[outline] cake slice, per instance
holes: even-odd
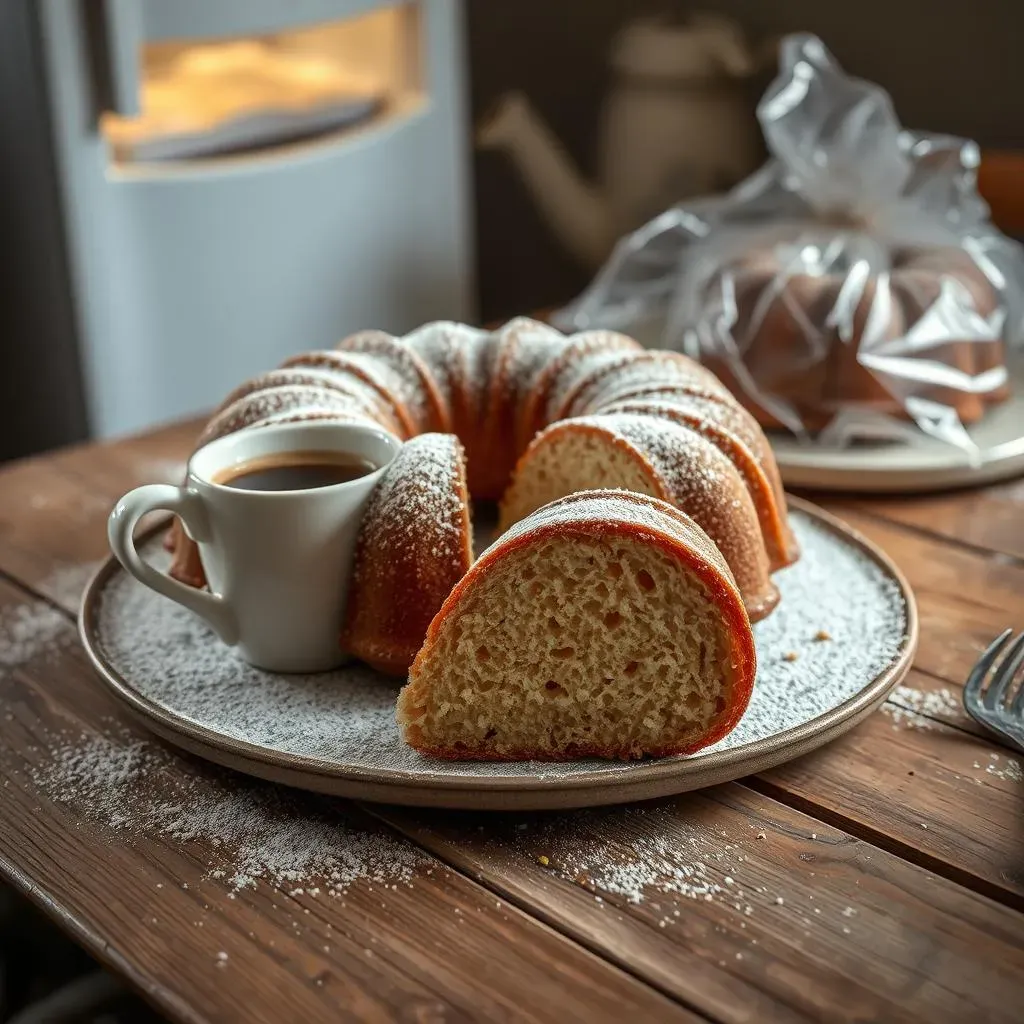
[[[730,569],[752,622],[765,618],[777,605],[780,595],[770,576],[770,564],[755,506],[747,486],[734,464],[705,437],[684,424],[635,414],[605,414],[559,421],[539,433],[517,464],[513,481],[500,503],[500,527],[502,531],[544,505],[574,492],[607,488],[621,488],[662,499],[689,515],[717,546]]]
[[[718,740],[735,726],[750,700],[756,664],[751,626],[729,567],[712,541],[689,517],[661,500],[620,490],[579,492],[543,507],[512,527],[485,552],[447,598],[433,622],[398,700],[397,717],[405,741],[424,754],[447,759],[558,761],[586,757],[624,759],[690,753]]]
[[[463,446],[453,434],[425,433],[406,442],[383,474],[368,502],[357,542],[341,640],[342,648],[383,673],[404,677],[423,642],[429,624],[454,586],[467,573],[473,558],[471,525]]]
[[[652,397],[642,397],[612,404],[600,411],[606,414],[626,413],[670,420],[681,423],[705,437],[731,461],[745,481],[758,516],[772,572],[793,563],[799,558],[799,546],[785,514],[785,498],[775,462],[763,452],[764,436],[748,411],[737,405],[723,403],[711,398],[666,389]]]

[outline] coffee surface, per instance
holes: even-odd
[[[304,451],[276,453],[227,468],[215,476],[215,482],[225,486],[252,491],[290,491],[314,489],[352,481],[375,471],[378,467],[369,461],[350,453],[330,451]]]

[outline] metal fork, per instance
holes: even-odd
[[[1012,744],[1024,752],[1024,679],[1015,693],[1011,693],[1014,680],[1024,664],[1024,633],[1006,647],[1013,633],[1013,629],[1006,629],[984,652],[973,668],[964,687],[963,698],[965,709],[978,723],[1006,738]],[[997,666],[996,661],[1005,648],[1007,652]]]

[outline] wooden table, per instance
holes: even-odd
[[[359,877],[332,896],[330,878],[239,886],[231,880],[233,849],[205,833],[183,838],[94,811],[96,796],[75,785],[57,789],[46,774],[55,758],[104,736],[111,752],[159,748],[106,694],[88,666],[72,630],[79,592],[89,565],[105,555],[105,517],[114,499],[137,483],[176,476],[196,429],[187,424],[112,444],[83,447],[12,465],[0,472],[0,870],[98,958],[129,980],[172,1019],[186,1021],[488,1020],[599,1021],[1019,1021],[1024,1019],[1024,788],[1018,758],[967,720],[954,699],[979,650],[1005,625],[1024,626],[1024,480],[974,491],[902,500],[821,500],[892,554],[917,591],[922,637],[914,670],[884,709],[828,748],[760,776],[652,805],[559,815],[440,814],[354,804],[283,792],[275,805],[263,785],[267,833],[312,814],[345,827],[344,835],[418,852],[405,878]],[[145,784],[172,797],[183,778],[225,785],[218,770],[170,751]],[[43,632],[26,640],[26,622]]]

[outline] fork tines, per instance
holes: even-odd
[[[1024,681],[1019,678],[1024,661],[1024,632],[1011,642],[1013,630],[1008,628],[990,644],[973,668],[964,687],[963,699],[966,710],[979,723],[999,733],[1024,749]]]

